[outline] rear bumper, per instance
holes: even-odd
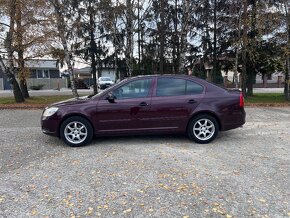
[[[246,120],[246,113],[244,109],[241,109],[241,110],[233,112],[232,113],[225,121],[222,125],[221,127],[221,131],[225,131],[241,127],[245,124]]]

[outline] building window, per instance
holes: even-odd
[[[37,70],[36,72],[37,78],[43,78],[43,74],[42,70]]]
[[[36,70],[36,78],[39,78],[37,79],[42,78],[50,78],[50,74],[49,70]]]
[[[43,78],[49,78],[49,70],[43,70]]]

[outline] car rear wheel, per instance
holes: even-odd
[[[63,122],[60,129],[60,136],[63,141],[68,145],[72,147],[76,147],[83,146],[91,142],[91,141],[93,137],[93,129],[89,121],[86,119],[82,117],[76,116],[72,116],[74,117],[70,117]]]
[[[217,120],[213,117],[209,115],[205,114],[203,114],[195,117],[191,120],[188,126],[188,136],[197,143],[204,144],[208,143],[214,140],[218,134],[218,132],[219,128]]]

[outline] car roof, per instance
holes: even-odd
[[[185,75],[183,74],[154,74],[150,75],[142,75],[131,77],[132,78],[137,78],[152,77],[169,77],[184,78],[197,78],[197,77]]]

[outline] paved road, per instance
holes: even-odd
[[[47,96],[64,95],[72,95],[72,93],[71,89],[68,89],[64,88],[60,90],[30,90],[29,92],[30,96]],[[0,97],[12,97],[13,95],[13,94],[12,90],[0,90]],[[88,95],[93,93],[93,89],[79,89],[78,92],[79,94],[84,95]]]
[[[71,95],[72,93],[70,89],[69,89],[64,88],[59,91],[57,90],[44,90],[32,91],[34,90],[29,91],[30,96],[42,96],[61,95]],[[280,93],[282,94],[284,90],[283,88],[255,88],[254,91],[254,93]],[[11,97],[13,96],[13,92],[10,90],[0,90],[0,97]],[[78,92],[79,94],[84,95],[88,95],[93,93],[93,90],[91,89],[79,89]]]
[[[247,124],[242,128],[222,133],[214,142],[208,145],[201,145],[193,143],[183,136],[157,136],[101,138],[94,140],[91,145],[80,148],[72,148],[65,146],[59,139],[43,135],[40,130],[39,119],[41,111],[13,110],[4,110],[0,112],[0,217],[90,217],[244,217],[290,217],[290,108],[247,108]]]

